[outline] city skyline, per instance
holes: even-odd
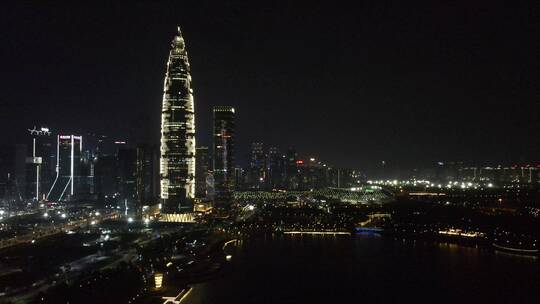
[[[249,163],[249,147],[253,141],[286,148],[291,146],[342,167],[366,168],[385,161],[411,167],[422,161],[525,162],[538,161],[539,145],[533,136],[539,129],[537,90],[531,83],[537,75],[530,67],[539,61],[529,47],[534,37],[530,22],[534,9],[490,6],[485,14],[476,14],[481,4],[470,5],[431,4],[422,11],[406,5],[368,5],[339,10],[324,2],[307,7],[300,4],[289,4],[264,11],[254,5],[187,3],[183,5],[161,5],[141,4],[125,8],[113,5],[106,11],[94,14],[97,8],[75,9],[69,15],[51,6],[11,4],[3,12],[7,26],[4,34],[12,46],[4,49],[6,75],[1,117],[3,129],[14,127],[6,136],[6,141],[15,142],[19,131],[40,123],[73,134],[92,132],[149,143],[159,142],[159,124],[155,108],[161,101],[160,81],[167,52],[163,41],[167,41],[176,25],[181,24],[189,34],[196,80],[199,144],[211,146],[212,106],[229,103],[239,110],[237,147],[239,163]],[[42,62],[32,57],[32,49],[40,49],[50,60]],[[34,17],[25,23],[12,17],[22,11]],[[32,74],[20,65],[26,60],[38,67]],[[40,85],[37,76],[49,79],[47,88]],[[341,23],[328,18],[344,13]],[[101,48],[90,45],[90,40],[109,47]],[[398,16],[409,16],[411,21],[406,23]],[[7,117],[21,117],[7,124]],[[294,18],[305,9],[304,18]],[[494,21],[505,20],[504,27]]]
[[[0,93],[0,294],[1,303],[184,303],[345,303],[350,302],[537,303],[540,283],[540,115],[537,40],[540,27],[531,20],[540,15],[540,5],[460,1],[421,4],[381,2],[281,1],[276,2],[187,0],[179,2],[8,3],[0,13],[2,82]]]

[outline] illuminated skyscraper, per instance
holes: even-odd
[[[180,210],[188,211],[192,199],[195,195],[195,125],[193,92],[191,85],[190,67],[183,37],[179,27],[178,33],[172,40],[164,83],[164,90],[162,106],[161,130],[160,165],[160,195],[163,205],[163,211],[167,213],[176,212]]]
[[[234,140],[235,118],[235,108],[228,106],[217,106],[213,108],[214,119],[213,162],[215,201],[216,208],[227,208],[231,201],[234,189],[235,169],[234,163],[235,159],[234,154]]]
[[[57,135],[56,168],[56,176],[52,185],[46,197],[47,200],[59,201],[72,198],[75,194],[79,182],[82,146],[82,136],[66,135]]]

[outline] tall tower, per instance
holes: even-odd
[[[164,213],[174,213],[180,211],[190,211],[191,200],[195,195],[195,125],[193,91],[191,85],[190,67],[183,37],[179,27],[178,31],[172,42],[167,64],[167,69],[164,82],[164,90],[162,106],[161,130],[160,165],[160,196]]]
[[[56,176],[52,185],[46,197],[46,200],[59,201],[72,199],[80,183],[80,171],[82,147],[82,136],[68,135],[57,135],[56,160]]]
[[[226,209],[231,202],[234,189],[235,172],[234,161],[235,163],[234,150],[235,111],[234,107],[226,106],[215,106],[213,109],[214,128],[213,145],[213,164],[215,200],[215,206],[219,209]]]
[[[50,186],[49,182],[51,182],[51,173],[50,160],[53,147],[51,137],[51,133],[48,128],[44,127],[37,129],[36,129],[35,125],[33,129],[27,129],[30,133],[32,140],[30,151],[27,151],[26,164],[26,182],[27,186],[26,195],[25,199],[32,199],[36,201],[42,200],[44,193],[47,194],[45,188]]]

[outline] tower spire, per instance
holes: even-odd
[[[180,26],[177,26],[177,33],[173,38],[171,47],[174,49],[178,49],[183,50],[185,47],[184,42],[184,38],[183,38]]]

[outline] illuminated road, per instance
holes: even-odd
[[[183,300],[186,299],[191,292],[192,290],[192,288],[188,287],[190,288],[184,289],[176,296],[170,297],[162,297],[163,301],[164,300],[166,301],[162,303],[165,304],[178,304],[182,303]]]
[[[299,234],[304,235],[351,235],[351,233],[349,232],[342,232],[322,231],[287,231],[282,233],[285,233],[283,234],[295,235]]]
[[[109,213],[77,220],[71,220],[63,224],[51,225],[43,227],[37,227],[30,233],[23,235],[17,236],[7,239],[0,240],[0,249],[6,248],[14,245],[26,243],[30,243],[34,240],[50,236],[70,230],[76,229],[82,227],[98,224],[100,222],[104,220],[111,219],[117,219],[120,215],[115,211],[110,213]]]

